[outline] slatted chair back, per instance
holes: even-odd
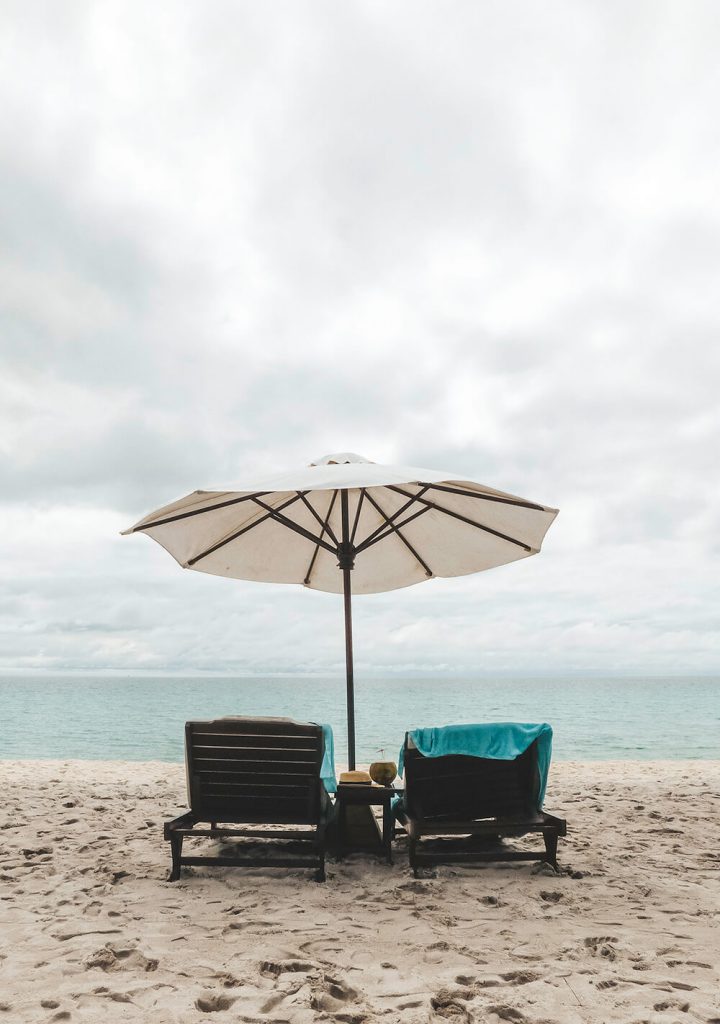
[[[236,717],[186,723],[186,762],[189,806],[197,820],[212,822],[266,824],[316,824],[321,811],[321,786],[320,772],[324,749],[323,733],[321,726],[280,718]]]
[[[489,759],[462,755],[426,757],[421,754],[406,734],[404,758],[405,762],[405,806],[410,817],[435,821],[468,821],[489,818],[511,818],[533,816],[537,813],[537,797],[539,790],[539,775],[537,761],[537,740],[523,754],[512,760]]]

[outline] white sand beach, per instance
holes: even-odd
[[[439,867],[420,880],[412,879],[403,845],[398,842],[395,867],[360,857],[329,866],[327,884],[316,884],[308,871],[186,869],[181,882],[168,884],[169,849],[162,839],[162,821],[184,809],[184,767],[157,763],[24,761],[0,763],[4,799],[0,835],[0,1021],[165,1022],[376,1022],[620,1022],[720,1021],[720,849],[718,845],[720,761],[556,763],[551,770],[546,809],[568,818],[569,834],[558,851],[563,874],[527,864],[502,864],[471,868]]]

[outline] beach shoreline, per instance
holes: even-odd
[[[326,885],[314,883],[310,872],[288,870],[190,869],[177,884],[167,883],[169,854],[161,823],[185,808],[184,766],[175,762],[30,760],[0,762],[5,799],[0,818],[1,919],[0,1021],[146,1021],[188,1024],[202,1021],[375,1022],[465,1021],[568,1022],[711,1020],[719,1018],[720,858],[717,847],[720,761],[699,760],[554,762],[545,807],[568,821],[569,834],[559,847],[560,876],[545,866],[491,864],[476,868],[439,867],[416,881],[408,868],[406,845],[398,841],[393,868],[371,858],[352,857],[340,864],[329,861]]]

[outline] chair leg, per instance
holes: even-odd
[[[180,878],[181,870],[181,859],[183,840],[183,836],[179,835],[171,834],[170,838],[172,861],[172,869],[168,880],[172,882],[176,881]]]
[[[325,824],[317,825],[316,839],[316,843],[318,851],[319,863],[316,871],[315,880],[320,883],[326,882],[325,867],[326,837],[326,833]]]
[[[410,837],[409,842],[409,861],[415,878],[419,878],[416,854],[417,843],[417,839],[413,837]]]
[[[558,834],[555,832],[547,832],[544,835],[545,849],[546,851],[545,860],[557,873],[559,870],[557,856]]]
[[[319,864],[317,870],[316,869],[315,881],[319,883],[323,883],[326,881],[325,866],[325,855],[323,850],[320,854]]]

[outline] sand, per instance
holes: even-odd
[[[179,884],[166,882],[169,858],[160,823],[184,809],[183,766],[153,763],[24,761],[0,763],[4,807],[0,819],[0,1022],[72,1021],[115,1022],[336,1022],[559,1022],[720,1021],[720,848],[719,839],[720,762],[560,763],[552,767],[546,809],[567,818],[571,833],[560,845],[561,874],[527,864],[435,869],[428,877],[413,880],[403,844],[398,844],[395,867],[360,857],[329,866],[327,884],[316,884],[308,871],[188,869]]]

